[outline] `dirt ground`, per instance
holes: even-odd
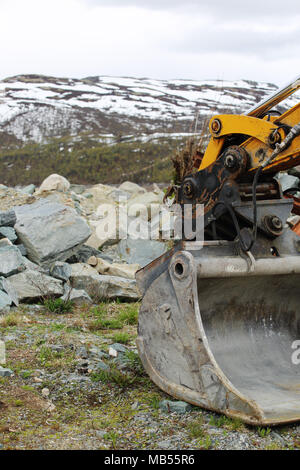
[[[166,399],[175,401],[155,386],[145,373],[138,356],[135,343],[139,303],[130,304],[114,302],[90,307],[71,308],[68,312],[58,313],[58,305],[28,305],[0,317],[0,339],[5,341],[7,359],[5,367],[11,370],[13,375],[0,378],[0,449],[152,449],[295,449],[300,448],[300,426],[296,425],[271,428],[257,428],[246,426],[239,421],[207,412],[196,407],[182,414],[161,410],[161,401]],[[109,354],[111,346],[118,354],[116,358]]]

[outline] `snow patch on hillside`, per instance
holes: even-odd
[[[196,116],[201,118],[224,112],[230,113],[245,112],[267,95],[273,93],[277,87],[272,84],[241,80],[233,81],[157,80],[142,78],[98,76],[81,79],[65,79],[40,76],[24,75],[0,81],[0,125],[2,131],[14,136],[21,141],[44,142],[50,137],[57,137],[68,134],[75,135],[81,132],[90,132],[94,134],[141,134],[147,131],[159,133],[164,132],[175,134],[188,132]],[[286,101],[287,106],[293,106],[299,99],[294,96]]]

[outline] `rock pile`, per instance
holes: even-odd
[[[38,189],[32,184],[24,188],[9,188],[0,184],[0,312],[4,312],[20,302],[30,302],[51,297],[58,297],[78,303],[89,303],[104,299],[115,299],[136,300],[141,298],[136,286],[135,275],[136,271],[167,251],[167,243],[159,239],[151,240],[148,236],[153,227],[158,211],[155,207],[162,203],[163,193],[155,184],[150,192],[135,183],[127,182],[118,187],[99,184],[88,188],[80,185],[71,185],[65,178],[58,175],[50,175]],[[114,208],[117,214],[116,221],[109,219],[115,216],[105,210],[108,206]],[[123,215],[129,215],[125,224]],[[162,228],[158,227],[157,234],[161,233]]]

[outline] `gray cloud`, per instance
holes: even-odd
[[[160,78],[227,79],[245,78],[270,81],[278,83],[287,81],[289,76],[295,76],[299,70],[300,42],[300,12],[297,0],[252,0],[246,1],[238,0],[110,0],[45,0],[41,3],[37,0],[0,0],[0,14],[3,22],[0,31],[0,42],[5,45],[1,59],[1,78],[20,73],[43,73],[48,75],[81,77],[91,75],[119,75],[144,76]],[[14,35],[11,34],[11,18],[14,18]]]
[[[200,13],[211,14],[221,21],[224,17],[233,19],[238,18],[246,20],[250,17],[255,18],[259,21],[262,16],[272,18],[277,16],[281,18],[295,15],[295,12],[299,11],[299,0],[285,0],[281,3],[273,0],[252,0],[247,2],[242,0],[81,0],[85,3],[96,6],[117,7],[134,7],[143,8],[151,10],[177,10],[188,11],[192,9]]]
[[[186,33],[184,37],[179,39],[177,43],[173,41],[165,46],[178,51],[195,54],[204,53],[218,53],[252,55],[263,58],[265,60],[272,60],[299,56],[300,52],[300,30],[294,31],[282,31],[278,28],[273,31],[259,32],[252,32],[248,30],[238,31],[218,31],[215,27],[202,33],[201,30],[194,30]]]

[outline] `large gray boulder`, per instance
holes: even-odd
[[[17,293],[18,297],[20,301],[25,301],[32,300],[45,297],[54,296],[61,296],[63,293],[63,284],[60,280],[53,278],[38,271],[34,271],[27,268],[24,272],[14,275],[9,278],[9,281]]]
[[[8,211],[0,211],[0,226],[9,226],[13,227],[15,225],[16,221],[16,214],[14,210],[10,210]]]
[[[124,260],[129,264],[139,264],[142,268],[148,264],[161,255],[167,251],[167,246],[165,243],[154,240],[148,240],[136,239],[136,240],[128,238],[120,241],[118,245],[118,252],[122,260]]]
[[[17,235],[27,250],[27,255],[30,260],[42,266],[48,266],[55,261],[64,261],[75,253],[89,237],[91,235],[91,231],[84,219],[77,215],[75,210],[62,204],[50,202],[46,200],[39,200],[33,204],[16,207],[17,221],[15,228]]]
[[[93,302],[89,295],[82,289],[75,289],[68,286],[67,290],[65,287],[65,292],[61,299],[65,301],[70,301],[74,303],[72,304],[79,305],[85,305],[92,304]]]
[[[86,263],[92,255],[98,258],[101,258],[111,263],[112,259],[112,258],[108,256],[107,256],[100,251],[90,246],[84,244],[79,249],[72,257],[67,260],[68,263]]]
[[[0,248],[0,276],[8,277],[14,274],[17,274],[25,269],[25,261],[17,247],[10,245],[2,245]]]
[[[58,261],[51,265],[49,272],[51,276],[61,280],[66,282],[69,278],[72,272],[72,268],[70,264],[64,262]]]
[[[9,280],[3,277],[0,277],[0,290],[8,295],[8,296],[11,300],[11,303],[13,303],[17,306],[19,305],[17,292],[15,290],[11,283],[10,284]]]
[[[146,190],[137,184],[132,182],[126,181],[127,182],[123,182],[119,187],[119,190],[133,194],[144,193],[146,193]]]
[[[123,300],[137,300],[140,298],[140,294],[137,288],[135,280],[125,278],[116,276],[106,275],[99,275],[95,269],[88,265],[80,264],[72,265],[71,285],[77,289],[82,289],[88,293],[91,298],[97,301],[108,299],[113,300],[119,298]]]
[[[12,303],[12,301],[10,297],[7,293],[0,290],[0,312],[7,309],[8,308],[9,310],[9,308]]]
[[[45,191],[58,191],[65,192],[69,190],[70,186],[70,184],[68,180],[64,177],[60,175],[56,174],[51,174],[43,181],[37,193],[41,193]]]

